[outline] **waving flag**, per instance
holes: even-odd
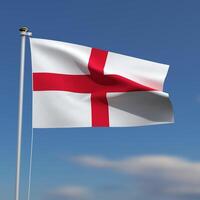
[[[32,67],[33,75],[33,128],[81,127],[138,126],[173,122],[173,116],[172,107],[167,93],[163,93],[163,86],[169,66],[107,51],[73,44],[49,40],[31,38]]]

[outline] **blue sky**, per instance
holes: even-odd
[[[117,199],[136,199],[141,200],[150,199],[195,200],[200,198],[200,194],[197,190],[200,185],[199,177],[200,167],[199,145],[200,139],[200,127],[199,123],[200,107],[200,64],[199,55],[200,15],[199,10],[200,4],[199,0],[182,0],[172,1],[156,0],[152,1],[144,0],[128,0],[122,1],[106,0],[96,1],[92,0],[78,1],[67,0],[51,1],[44,0],[24,1],[1,1],[0,12],[1,35],[0,40],[0,63],[1,69],[0,76],[1,104],[0,121],[1,127],[0,154],[0,199],[13,199],[14,194],[17,124],[18,85],[20,54],[20,38],[18,30],[22,24],[30,27],[34,37],[52,39],[75,43],[108,50],[157,62],[170,64],[170,68],[164,89],[170,94],[175,114],[175,124],[133,128],[61,129],[55,129],[35,130],[35,136],[33,162],[32,199],[37,200],[54,200]],[[30,149],[31,121],[31,65],[29,44],[27,40],[24,109],[22,157],[21,200],[26,200],[28,175],[28,161]]]

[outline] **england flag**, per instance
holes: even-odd
[[[53,128],[76,127],[113,127],[136,126],[169,123],[173,122],[173,115],[172,106],[169,99],[169,95],[162,90],[169,66],[167,65],[127,56],[107,51],[74,44],[50,40],[31,38],[32,73],[33,79],[33,128]]]

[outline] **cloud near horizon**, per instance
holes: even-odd
[[[125,173],[132,176],[137,177],[137,183],[142,193],[144,193],[149,197],[151,196],[152,199],[166,199],[170,198],[175,199],[193,200],[200,199],[200,162],[192,162],[188,160],[176,157],[166,156],[149,156],[129,157],[125,159],[118,160],[114,160],[108,159],[101,157],[85,155],[81,155],[72,158],[73,162],[77,163],[77,164],[95,168],[104,169],[108,169],[112,170],[116,172]]]
[[[83,200],[87,199],[90,195],[91,191],[86,187],[80,186],[74,186],[69,185],[65,186],[59,187],[50,192],[49,194],[51,197],[51,199],[57,199],[57,200],[63,199],[67,200],[65,199],[79,200]]]

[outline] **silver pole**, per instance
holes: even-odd
[[[21,53],[20,70],[19,89],[19,93],[18,112],[18,132],[17,149],[17,153],[16,172],[16,181],[15,196],[15,200],[19,200],[20,181],[20,170],[21,152],[21,147],[22,129],[22,123],[23,105],[23,96],[24,78],[24,72],[25,54],[25,48],[26,36],[31,36],[31,33],[28,32],[28,28],[27,27],[23,27],[19,29],[21,37]]]

